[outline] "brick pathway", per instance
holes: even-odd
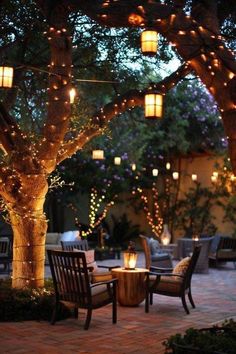
[[[172,334],[185,331],[189,326],[198,328],[210,326],[227,318],[236,318],[236,272],[232,264],[228,264],[220,269],[210,269],[209,274],[194,274],[192,282],[192,292],[197,309],[192,309],[190,315],[186,315],[179,298],[154,295],[154,303],[148,315],[144,313],[144,303],[137,307],[118,307],[118,322],[115,326],[111,322],[111,305],[94,311],[89,331],[83,331],[83,325],[85,313],[81,311],[79,320],[70,319],[58,322],[53,326],[46,322],[38,322],[34,321],[14,323],[0,323],[0,353],[57,354],[73,353],[112,354],[155,354],[164,353],[163,340]]]

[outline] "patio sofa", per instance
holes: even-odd
[[[236,269],[236,238],[225,236],[216,235],[213,239],[211,245],[209,255],[209,259],[210,263],[214,263],[217,267],[220,263],[227,262],[234,262],[234,266]]]
[[[57,249],[61,249],[61,242],[60,244],[61,238],[61,234],[59,233],[53,232],[51,233],[47,233],[46,237],[45,252],[45,264],[49,264],[47,253],[47,250],[50,249],[52,250]]]

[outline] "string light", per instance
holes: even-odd
[[[160,214],[160,210],[158,200],[158,191],[156,187],[155,183],[153,183],[152,191],[153,201],[154,211],[154,215],[153,217],[151,213],[148,206],[149,204],[147,196],[144,194],[142,189],[138,187],[137,189],[133,191],[133,194],[138,193],[140,194],[140,197],[143,203],[143,208],[145,212],[148,223],[151,227],[153,233],[158,237],[160,236],[163,228],[163,218],[161,218]]]

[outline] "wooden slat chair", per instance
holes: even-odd
[[[74,249],[85,251],[88,251],[89,249],[88,243],[87,239],[81,239],[83,240],[69,241],[61,241],[62,250],[70,251],[74,251]],[[108,276],[108,272],[105,272],[97,271],[93,273],[93,281],[100,281],[107,280],[112,277],[111,273],[110,272]],[[110,269],[121,267],[118,265],[111,266],[101,265],[97,265],[97,268],[104,269],[108,270],[109,272],[112,270]]]
[[[10,266],[12,261],[11,242],[10,238],[8,237],[1,237],[0,240],[0,264],[3,264],[4,268],[3,267],[3,272],[6,272],[8,275],[10,272]]]
[[[87,238],[82,240],[72,241],[61,241],[62,250],[73,251],[75,249],[86,251],[89,249],[88,244]]]
[[[150,242],[149,238],[143,235],[139,235],[142,247],[144,252],[145,258],[145,268],[150,269],[154,269],[157,267],[156,266],[164,268],[168,268],[168,269],[172,267],[172,263],[171,256],[167,253],[160,251],[160,253],[156,254],[152,254],[150,246]]]
[[[189,310],[187,306],[185,296],[188,295],[189,300],[193,308],[196,308],[192,297],[191,288],[191,283],[192,275],[194,271],[201,249],[201,245],[197,245],[194,249],[191,257],[187,257],[182,260],[176,265],[174,269],[168,269],[155,267],[147,276],[147,284],[145,306],[145,311],[149,313],[149,302],[153,305],[153,294],[157,294],[169,296],[174,297],[180,297],[182,301],[183,306],[187,314],[189,314]]]
[[[112,305],[112,322],[117,323],[117,310],[116,295],[117,279],[92,284],[90,281],[90,273],[86,263],[86,258],[84,252],[80,252],[52,250],[47,251],[55,292],[55,306],[51,320],[51,324],[55,323],[61,303],[72,305],[75,311],[75,315],[78,315],[79,308],[86,309],[87,313],[84,329],[87,330],[89,327],[93,310],[111,303]]]

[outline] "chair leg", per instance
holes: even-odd
[[[87,312],[86,320],[85,322],[84,329],[87,330],[88,330],[90,323],[92,315],[92,309],[88,309]]]
[[[145,312],[148,313],[149,311],[149,293],[147,289],[145,297]]]
[[[115,282],[113,285],[113,293],[112,310],[112,322],[113,324],[117,323],[117,285]]]
[[[78,313],[78,309],[76,306],[74,309],[74,318],[78,318],[79,312]]]
[[[185,310],[188,315],[190,313],[187,306],[185,296],[185,295],[184,293],[181,297],[182,303]]]
[[[150,300],[150,305],[154,304],[153,303],[153,293],[151,291],[149,296]]]
[[[195,305],[192,297],[191,290],[189,290],[188,295],[189,300],[193,308],[195,308]]]
[[[112,322],[113,324],[117,323],[117,304],[116,299],[113,299],[112,306]]]
[[[53,310],[53,313],[51,319],[51,324],[54,325],[56,321],[57,316],[60,305],[57,301]]]

